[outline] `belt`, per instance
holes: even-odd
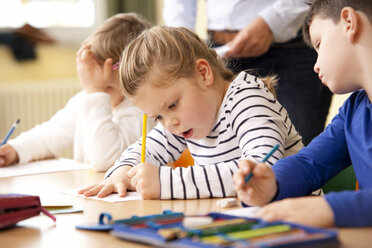
[[[238,33],[238,31],[232,31],[228,30],[226,31],[218,31],[208,30],[208,34],[210,39],[213,43],[215,43],[223,45],[233,40]]]

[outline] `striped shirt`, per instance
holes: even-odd
[[[297,153],[303,146],[301,138],[290,120],[286,111],[268,90],[264,83],[258,78],[242,71],[230,85],[224,97],[213,128],[207,137],[199,140],[188,139],[169,133],[160,123],[147,135],[146,150],[146,162],[159,166],[159,170],[161,189],[160,199],[187,199],[236,196],[232,175],[238,168],[238,160],[249,159],[259,163],[272,148],[279,143],[279,149],[265,162],[272,166],[279,159]],[[140,163],[141,151],[141,138],[126,150],[125,150],[114,166],[107,171],[106,177],[110,176],[115,169],[123,165],[135,166]],[[166,165],[176,160],[187,147],[191,152],[195,165],[186,168],[180,167],[173,169]]]

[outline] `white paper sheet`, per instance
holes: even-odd
[[[97,196],[87,197],[83,196],[85,195],[79,194],[77,193],[79,189],[71,189],[67,190],[64,190],[59,193],[62,193],[69,194],[87,199],[91,199],[104,201],[109,202],[118,202],[136,200],[143,200],[138,192],[127,192],[127,195],[124,197],[119,197],[117,193],[114,193],[107,196],[103,198],[98,198]]]
[[[4,167],[0,167],[0,178],[18,176],[36,174],[55,172],[76,170],[89,169],[89,165],[81,163],[76,162],[72,159],[58,158],[60,159],[42,160],[33,162],[25,164],[21,164]]]
[[[242,208],[226,211],[222,212],[225,214],[234,215],[234,216],[247,217],[255,217],[256,214],[260,208],[261,207],[245,207],[247,208]]]

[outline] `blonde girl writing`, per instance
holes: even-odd
[[[255,161],[261,161],[274,145],[279,143],[280,147],[267,162],[271,166],[279,159],[295,153],[303,146],[300,137],[289,119],[286,111],[277,101],[270,91],[275,81],[272,77],[261,79],[244,72],[236,76],[224,66],[224,62],[195,34],[184,28],[155,27],[145,31],[124,49],[120,69],[123,94],[132,99],[133,103],[158,122],[157,126],[147,135],[146,152],[146,162],[140,165],[141,149],[141,139],[124,151],[113,167],[109,169],[103,182],[97,185],[89,186],[80,192],[88,196],[97,194],[100,198],[117,191],[123,197],[127,189],[137,189],[144,199],[185,199],[236,196],[232,174],[238,169],[238,161],[244,159]],[[195,166],[173,168],[166,165],[176,160],[187,147],[195,160]]]

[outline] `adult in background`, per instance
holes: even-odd
[[[316,53],[305,44],[299,31],[309,7],[308,3],[312,0],[208,0],[206,7],[208,22],[208,34],[211,45],[215,47],[223,45],[228,45],[229,49],[224,56],[230,59],[228,65],[235,73],[248,69],[254,69],[254,73],[261,76],[269,74],[276,74],[280,77],[277,91],[277,97],[280,103],[286,108],[293,123],[303,138],[304,145],[308,144],[316,136],[323,131],[331,100],[332,94],[321,82],[313,70],[316,59]],[[181,26],[194,30],[197,8],[197,0],[164,0],[163,17],[166,25],[173,26]]]

